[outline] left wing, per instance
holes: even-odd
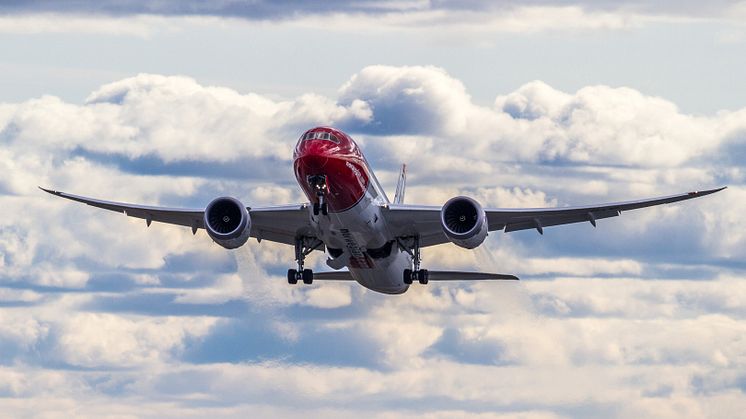
[[[624,211],[671,203],[704,196],[726,189],[722,188],[691,192],[668,196],[640,200],[594,205],[570,207],[518,209],[485,209],[489,231],[502,230],[506,232],[528,229],[535,229],[543,235],[543,227],[582,222],[589,222],[595,226],[598,219],[618,216]],[[442,230],[440,217],[441,207],[434,206],[401,205],[391,204],[384,211],[396,237],[420,235],[420,246],[425,247],[449,242]]]
[[[307,204],[294,204],[290,205],[255,208],[247,207],[251,220],[251,230],[250,235],[260,240],[266,240],[285,244],[294,245],[298,236],[316,237],[311,228]],[[102,200],[41,188],[41,190],[54,195],[96,207],[122,213],[128,216],[144,219],[149,227],[152,221],[190,227],[195,234],[197,229],[204,228],[204,209],[185,209],[149,206]]]

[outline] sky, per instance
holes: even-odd
[[[746,94],[746,2],[427,1],[210,1],[0,2],[0,352],[0,411],[12,417],[328,417],[425,418],[736,417],[746,410]],[[45,195],[37,185],[109,200],[200,209],[217,196],[232,195],[251,207],[304,201],[292,174],[291,150],[300,133],[316,125],[335,125],[353,136],[391,196],[401,162],[409,164],[407,203],[439,205],[461,193],[489,207],[541,207],[613,202],[728,185],[724,192],[680,204],[629,212],[597,223],[507,233],[495,232],[474,252],[446,244],[423,250],[424,268],[482,270],[519,275],[519,283],[460,283],[415,285],[402,296],[379,295],[354,284],[287,285],[284,272],[294,264],[291,247],[253,240],[234,252],[220,248],[202,232],[128,218]],[[310,268],[325,269],[324,254],[309,257]]]

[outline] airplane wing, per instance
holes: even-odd
[[[503,230],[507,232],[528,229],[535,229],[542,235],[544,227],[582,222],[589,222],[595,226],[598,219],[618,216],[624,211],[671,203],[704,196],[726,189],[722,188],[691,192],[668,196],[632,201],[583,206],[550,208],[506,209],[485,209],[489,231]],[[425,247],[449,242],[442,230],[440,216],[441,207],[435,206],[402,205],[390,204],[384,212],[391,227],[397,236],[407,236],[420,235],[420,246]]]
[[[260,240],[266,240],[291,245],[295,245],[295,238],[299,236],[315,237],[311,229],[307,204],[294,204],[290,205],[253,208],[247,207],[251,218],[251,230],[250,235]],[[198,229],[204,228],[204,209],[185,209],[149,206],[101,200],[43,188],[39,188],[47,193],[96,207],[122,213],[128,216],[144,219],[149,227],[152,221],[190,227],[194,235]]]

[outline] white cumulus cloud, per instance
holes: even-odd
[[[730,416],[743,408],[745,290],[741,262],[745,254],[743,165],[746,110],[725,111],[712,115],[685,115],[670,101],[624,87],[590,86],[567,93],[535,80],[512,92],[497,92],[493,106],[476,105],[462,82],[440,68],[371,66],[358,71],[333,97],[310,93],[286,100],[199,83],[189,77],[143,74],[101,86],[79,105],[48,96],[0,106],[0,355],[0,407],[18,417],[36,408],[41,415],[60,416],[74,407],[79,415],[224,416],[302,416],[559,417],[618,412],[620,417],[659,416]],[[230,253],[184,228],[145,223],[43,194],[37,185],[108,199],[174,206],[200,207],[219,194],[232,194],[252,205],[303,201],[291,174],[291,150],[302,130],[321,124],[338,125],[356,137],[388,191],[393,188],[399,163],[409,163],[408,203],[440,204],[456,194],[470,194],[489,207],[543,207],[620,200],[729,183],[730,189],[698,201],[636,212],[591,224],[515,233],[496,232],[474,253],[445,245],[424,250],[425,263],[432,268],[493,270],[521,275],[522,282],[416,285],[405,296],[380,296],[352,284],[287,285],[284,270],[293,264],[291,248],[262,241]],[[309,257],[309,267],[324,268],[324,254]]]

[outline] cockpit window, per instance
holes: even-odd
[[[317,131],[313,132],[308,132],[301,137],[301,140],[313,140],[315,139],[331,141],[335,143],[339,144],[339,138],[333,134],[326,132]]]

